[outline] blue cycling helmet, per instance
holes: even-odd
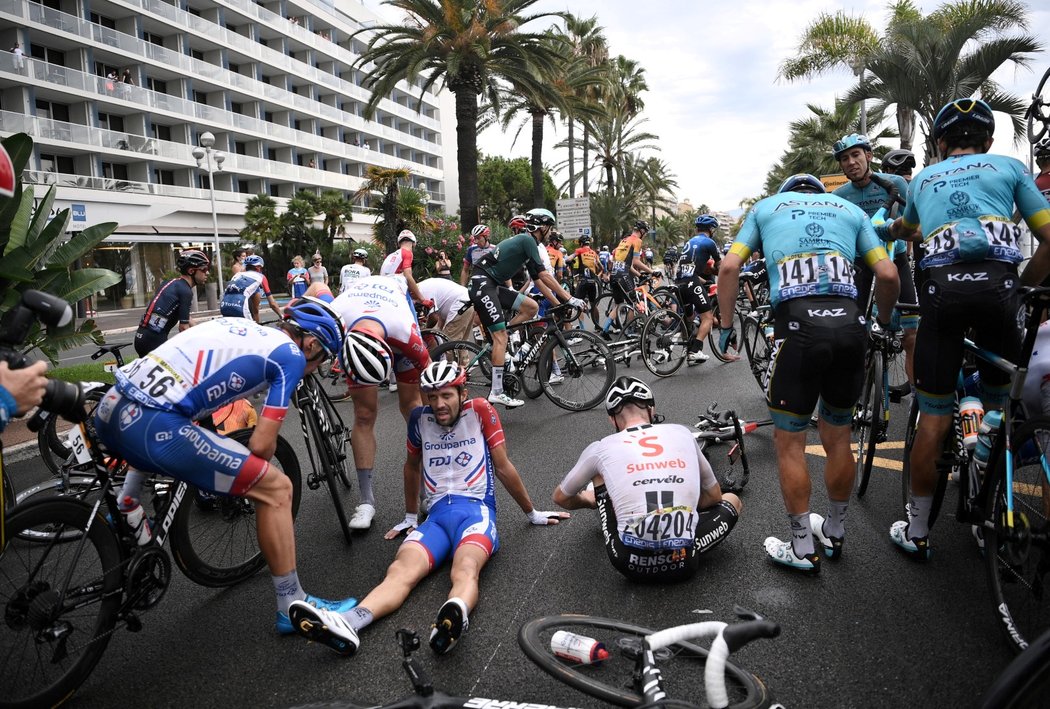
[[[243,262],[245,267],[252,267],[256,268],[260,270],[264,267],[264,260],[261,256],[255,255],[250,255],[245,258]]]
[[[293,324],[305,332],[316,337],[329,357],[338,356],[342,359],[341,355],[344,338],[344,328],[340,318],[325,302],[313,297],[304,297],[293,301],[284,308],[284,320]]]
[[[935,117],[933,127],[933,137],[935,141],[941,140],[947,130],[955,126],[967,125],[967,132],[986,132],[989,136],[994,132],[995,124],[994,115],[989,105],[981,99],[963,98],[954,100],[943,107]]]
[[[825,186],[818,178],[813,175],[804,173],[800,173],[791,176],[784,181],[778,190],[778,193],[793,192],[816,193],[822,193],[826,192]]]
[[[834,156],[837,160],[841,154],[855,147],[859,147],[868,152],[872,152],[872,146],[867,136],[862,134],[853,133],[843,137],[834,144],[833,149]]]
[[[695,226],[699,229],[717,229],[719,225],[718,219],[709,214],[703,214],[696,217],[695,222]]]

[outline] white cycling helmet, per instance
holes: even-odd
[[[472,228],[470,233],[472,238],[489,238],[491,232],[489,227],[483,224],[478,224]]]
[[[378,385],[387,381],[393,369],[393,352],[385,341],[370,334],[358,331],[351,331],[346,334],[343,346],[344,362],[351,380],[355,383],[365,385]]]
[[[462,386],[466,381],[466,372],[455,362],[444,360],[435,360],[426,367],[421,376],[419,384],[422,391],[435,391],[454,386]]]
[[[411,230],[405,229],[400,232],[398,236],[398,243],[407,240],[411,241],[413,243],[417,243],[417,238]]]
[[[649,386],[640,380],[632,377],[621,376],[612,385],[605,399],[605,405],[607,412],[611,415],[618,413],[626,402],[648,407],[655,407],[655,398]]]

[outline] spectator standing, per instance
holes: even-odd
[[[21,70],[25,67],[24,52],[19,43],[16,43],[11,51],[14,57],[14,65],[17,70]]]
[[[231,275],[235,275],[245,270],[244,261],[247,255],[246,250],[241,249],[235,253],[235,259],[233,264],[231,267]]]
[[[302,256],[296,255],[292,260],[293,267],[287,273],[287,279],[291,293],[293,298],[298,298],[305,294],[308,285],[309,275],[307,270],[304,266],[304,260]]]
[[[313,265],[308,269],[310,283],[320,282],[327,286],[330,282],[326,268],[322,264],[323,259],[319,253],[315,253],[313,257]]]
[[[435,263],[435,267],[437,275],[442,278],[451,279],[451,262],[444,251],[440,251]]]
[[[347,291],[350,285],[355,279],[366,277],[372,275],[370,269],[366,264],[368,258],[368,254],[366,250],[362,248],[353,250],[351,263],[344,265],[340,272],[340,294]]]

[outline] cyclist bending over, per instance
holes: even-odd
[[[633,377],[619,377],[607,393],[605,407],[616,432],[588,446],[552,495],[555,503],[566,509],[597,508],[608,556],[615,569],[631,580],[650,582],[671,582],[685,580],[696,574],[701,556],[723,541],[736,524],[743,504],[733,493],[722,494],[714,473],[688,428],[675,424],[653,424],[655,399],[649,386]]]
[[[269,567],[277,600],[276,631],[282,634],[294,633],[286,611],[293,601],[300,600],[343,613],[353,607],[355,599],[333,602],[306,595],[296,574],[296,552],[291,509],[292,483],[271,461],[290,401],[302,377],[316,370],[323,360],[340,352],[343,332],[336,316],[322,302],[299,300],[284,308],[284,319],[272,329],[242,318],[219,318],[180,333],[146,356],[127,365],[116,373],[117,384],[105,394],[96,411],[95,422],[100,442],[123,457],[130,466],[118,501],[141,545],[149,540],[148,524],[142,517],[139,500],[145,472],[171,476],[213,493],[245,497],[255,502],[258,543]],[[262,413],[247,446],[193,423],[231,402],[267,391]]]
[[[568,513],[536,511],[519,475],[507,454],[504,433],[494,407],[482,398],[467,399],[465,372],[456,362],[438,361],[429,364],[419,382],[428,404],[414,409],[408,423],[407,457],[404,468],[406,518],[385,535],[390,540],[408,532],[383,580],[350,614],[341,614],[306,603],[293,603],[289,613],[301,636],[323,643],[342,655],[353,656],[359,645],[358,631],[401,607],[416,585],[451,556],[451,589],[446,602],[441,606],[431,632],[430,647],[440,655],[451,650],[468,627],[469,613],[478,603],[480,571],[500,546],[496,525],[495,480],[499,480],[534,525],[558,524]],[[419,490],[423,490],[429,515],[423,523],[418,523]]]

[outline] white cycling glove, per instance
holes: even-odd
[[[539,511],[534,509],[527,514],[530,524],[541,526],[545,526],[551,523],[551,519],[556,519],[560,517],[560,513],[551,511]]]
[[[582,309],[586,309],[586,303],[581,299],[575,297],[571,297],[568,302],[571,306]]]
[[[404,520],[400,523],[394,526],[392,531],[398,532],[399,533],[414,528],[418,527],[418,517],[417,513],[406,513]]]

